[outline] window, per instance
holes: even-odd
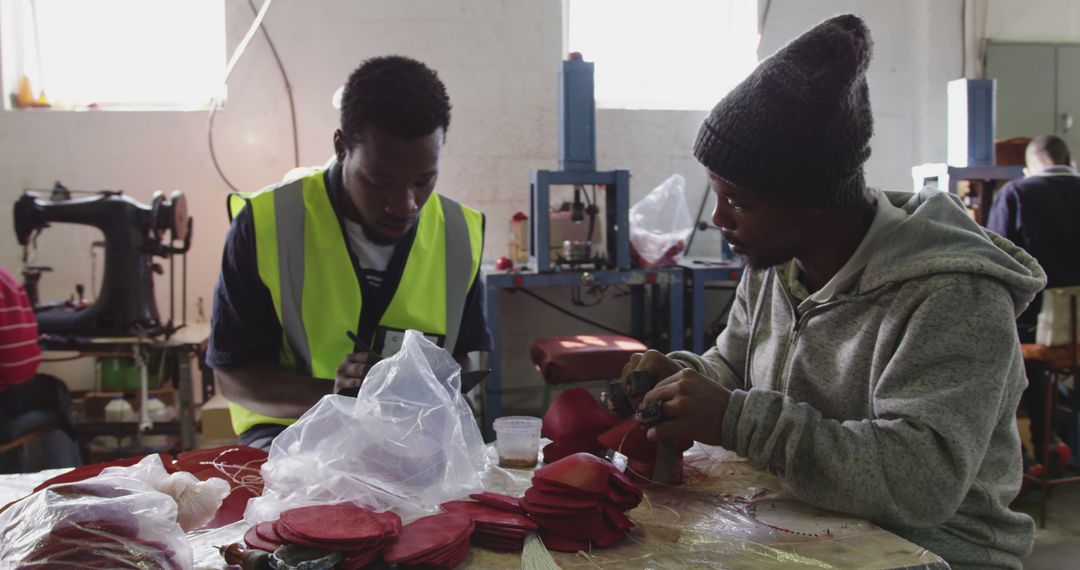
[[[601,108],[708,110],[753,70],[757,63],[756,51],[759,38],[757,27],[757,0],[568,0],[568,50],[582,52],[585,61],[595,62],[595,93],[597,106]]]
[[[43,92],[53,108],[158,109],[207,109],[210,99],[221,94],[225,65],[225,14],[223,0],[0,0],[3,43],[3,68],[5,92],[12,95],[8,100],[8,109],[14,104],[21,88],[25,99],[27,82],[35,99]]]

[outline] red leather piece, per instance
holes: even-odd
[[[619,424],[620,420],[605,409],[590,392],[582,388],[572,388],[560,394],[554,399],[543,417],[541,434],[555,441],[568,443],[574,441],[583,442],[591,440],[595,445],[595,437]],[[583,448],[577,451],[592,451]]]

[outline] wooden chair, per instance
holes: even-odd
[[[49,412],[34,410],[18,416],[12,419],[0,422],[0,453],[18,450],[25,452],[25,445],[33,440],[46,435],[58,429],[59,423],[57,416]],[[24,454],[22,461],[27,461]]]
[[[1032,139],[1029,137],[1015,137],[1008,139],[1004,139],[995,141],[995,165],[1012,165],[1025,166],[1025,158],[1026,146]]]
[[[1043,444],[1040,452],[1043,468],[1040,476],[1024,475],[1025,481],[1041,486],[1040,511],[1040,527],[1045,529],[1047,504],[1051,490],[1056,486],[1080,482],[1080,476],[1069,476],[1051,477],[1050,458],[1053,420],[1057,407],[1056,399],[1060,383],[1070,376],[1075,376],[1080,370],[1078,363],[1078,331],[1080,287],[1065,287],[1045,290],[1039,318],[1039,329],[1037,343],[1022,345],[1024,360],[1042,363],[1048,371],[1049,376],[1046,383],[1045,405],[1043,423]],[[1051,321],[1055,324],[1056,332],[1051,329]]]

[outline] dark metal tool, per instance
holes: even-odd
[[[664,419],[663,414],[663,401],[656,401],[639,409],[635,415],[636,419],[646,430],[655,425]]]
[[[346,335],[354,344],[354,352],[365,352],[369,354],[369,366],[381,359],[381,355],[373,351],[367,343],[355,333],[351,331],[346,331]],[[344,388],[338,391],[336,394],[351,397],[357,397],[359,390],[359,386]]]
[[[646,430],[666,419],[663,409],[664,401],[656,401],[642,407],[642,401],[645,395],[659,383],[660,379],[655,373],[645,370],[635,370],[627,376],[627,396],[637,409],[635,416],[637,420]],[[680,454],[677,447],[677,438],[669,436],[660,439],[658,443],[655,465],[653,475],[653,481],[660,484],[672,484],[675,479],[675,464]]]

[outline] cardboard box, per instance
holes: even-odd
[[[203,441],[216,440],[235,440],[237,436],[232,427],[230,414],[227,402],[219,392],[201,406],[201,435]]]

